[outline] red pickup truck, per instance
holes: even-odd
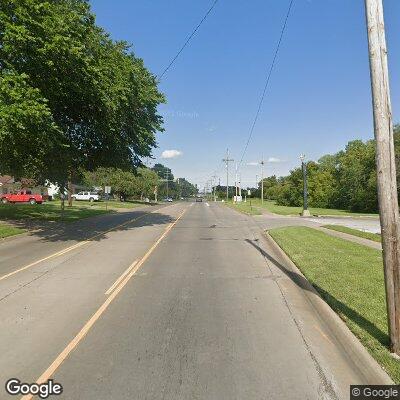
[[[41,204],[44,200],[42,195],[38,194],[34,194],[29,190],[22,190],[15,193],[11,193],[3,194],[0,195],[0,200],[3,204],[10,203],[17,203],[28,202],[33,205],[36,204]]]

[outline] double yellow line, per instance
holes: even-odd
[[[38,260],[4,275],[0,276],[0,281],[1,281],[18,273],[26,270],[39,264],[43,262],[60,256],[69,252],[85,245],[91,242],[95,239],[101,236],[117,229],[123,227],[141,219],[150,214],[172,206],[173,205],[168,205],[170,206],[163,207],[144,214],[140,216],[127,221],[123,223],[101,232],[87,239],[69,247]]]
[[[135,260],[128,269],[121,276],[116,282],[106,293],[110,292],[109,296],[105,301],[85,324],[75,337],[74,337],[52,363],[37,380],[36,383],[39,384],[45,383],[55,372],[62,363],[77,346],[104,312],[125,286],[132,277],[146,261],[160,243],[168,234],[185,213],[187,209],[185,208],[175,221],[169,224],[163,233],[139,261]],[[34,397],[31,395],[26,395],[21,398],[21,400],[30,400]]]

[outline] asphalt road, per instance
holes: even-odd
[[[218,204],[209,203],[180,203],[169,206],[104,217],[94,220],[93,239],[87,240],[91,222],[86,222],[67,233],[17,239],[0,245],[0,381],[5,382],[13,376],[26,383],[51,378],[63,385],[62,399],[154,399],[183,400],[340,399],[349,397],[349,384],[368,383],[304,296],[303,290],[280,265],[278,257],[264,240],[257,221]],[[2,389],[0,398],[12,398]],[[106,233],[112,226],[120,226]]]

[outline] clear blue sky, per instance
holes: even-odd
[[[267,174],[283,175],[299,163],[298,155],[305,152],[308,159],[317,159],[324,154],[336,152],[344,147],[348,141],[357,138],[367,140],[373,137],[368,57],[363,0],[296,0],[289,22],[264,104],[243,164],[242,173],[242,184],[254,186],[259,167],[245,164],[260,160],[262,156],[280,161],[266,164]],[[165,119],[165,132],[158,135],[159,148],[154,151],[155,161],[168,165],[176,176],[184,176],[201,186],[216,170],[224,185],[226,172],[221,161],[228,146],[234,160],[240,159],[257,106],[289,0],[220,0],[212,13],[161,83],[160,87],[167,97],[167,104],[159,108]],[[105,28],[114,39],[123,39],[132,43],[135,54],[144,59],[146,66],[157,75],[163,70],[210,6],[213,0],[91,0],[92,9],[97,16],[97,23]],[[391,79],[392,100],[394,120],[400,121],[400,0],[384,0]],[[183,155],[169,159],[159,159],[163,150],[179,150]]]

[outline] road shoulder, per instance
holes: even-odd
[[[361,343],[340,318],[321,297],[316,290],[297,267],[280,247],[266,231],[264,237],[267,244],[274,249],[275,254],[279,255],[279,261],[282,267],[286,269],[294,283],[302,289],[302,292],[323,323],[335,339],[360,375],[364,377],[365,383],[372,384],[393,384],[392,380],[373,357],[372,357]]]

